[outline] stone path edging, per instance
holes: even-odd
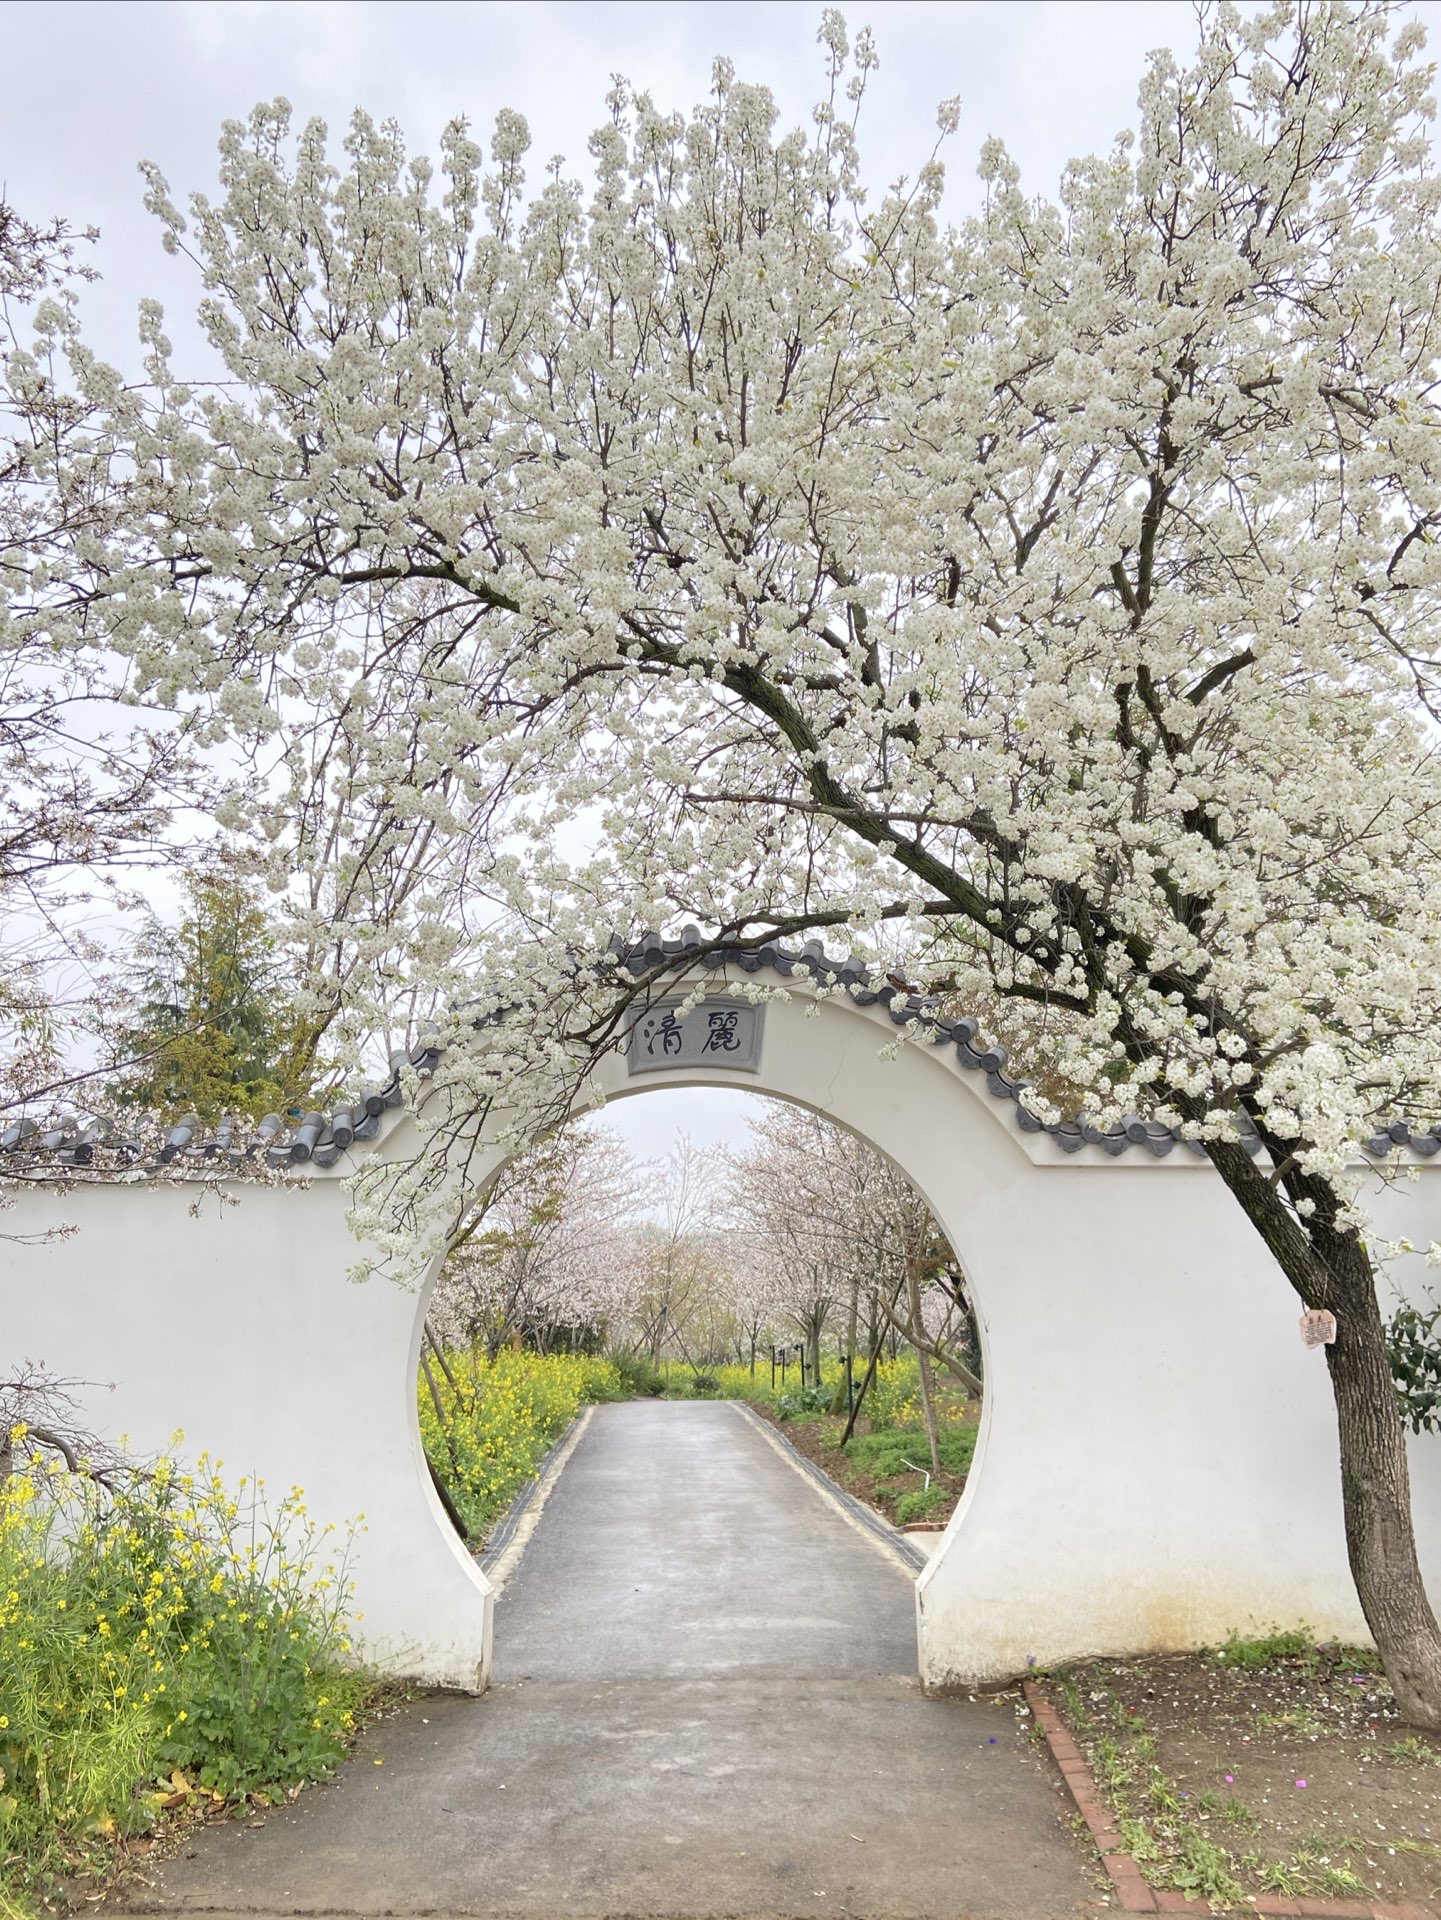
[[[1210,1915],[1214,1912],[1207,1902],[1194,1900],[1174,1890],[1152,1887],[1137,1861],[1123,1847],[1121,1837],[1080,1748],[1035,1680],[1024,1680],[1023,1692],[1078,1809],[1091,1835],[1122,1908],[1128,1912]],[[1248,1895],[1247,1908],[1258,1915],[1299,1917],[1303,1920],[1437,1920],[1431,1910],[1416,1903],[1393,1903]]]
[[[544,1456],[532,1478],[528,1481],[492,1533],[484,1551],[478,1558],[478,1564],[497,1596],[503,1588],[534,1531],[544,1507],[562,1471],[577,1446],[594,1410],[592,1404],[584,1406]]]

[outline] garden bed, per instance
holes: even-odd
[[[975,1420],[950,1420],[941,1428],[942,1473],[927,1481],[929,1458],[925,1433],[917,1428],[887,1426],[872,1430],[864,1417],[845,1451],[840,1446],[846,1418],[815,1413],[786,1418],[772,1405],[758,1401],[754,1407],[798,1450],[844,1488],[897,1526],[923,1521],[929,1526],[944,1527],[963,1491],[975,1443]]]
[[[1405,1727],[1373,1654],[1345,1648],[1308,1646],[1299,1634],[1275,1634],[1199,1654],[1092,1661],[1044,1678],[1043,1688],[1084,1753],[1127,1849],[1154,1887],[1171,1888],[1221,1909],[1244,1906],[1250,1896],[1434,1904],[1441,1899],[1441,1746]]]

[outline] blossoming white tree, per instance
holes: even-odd
[[[862,1397],[885,1338],[908,1341],[918,1355],[922,1410],[935,1472],[940,1472],[931,1362],[938,1359],[970,1392],[981,1393],[981,1382],[956,1347],[971,1331],[960,1268],[920,1194],[869,1145],[818,1115],[776,1102],[750,1121],[750,1144],[731,1155],[725,1200],[733,1245],[732,1262],[740,1274],[765,1274],[770,1313],[802,1334],[815,1382],[822,1378],[822,1335],[829,1321],[844,1321],[843,1351],[856,1363],[862,1333],[871,1364],[862,1359]],[[838,1380],[835,1406],[841,1411],[849,1398]]]
[[[63,640],[50,623],[30,620],[30,590],[53,563],[62,579],[78,545],[95,536],[101,549],[118,501],[113,485],[69,491],[70,453],[92,448],[98,416],[114,414],[114,392],[82,401],[28,331],[30,311],[43,299],[54,314],[67,314],[77,281],[96,277],[79,249],[94,233],[78,234],[60,218],[37,224],[8,202],[0,188],[0,790],[0,918],[6,961],[0,981],[0,1108],[34,1099],[37,1088],[72,1086],[65,1044],[80,1021],[79,996],[57,990],[62,969],[92,987],[85,970],[103,956],[74,913],[75,903],[124,870],[180,856],[179,836],[169,830],[183,801],[205,803],[206,786],[174,712],[131,702],[129,663],[94,644],[79,620]]]
[[[642,1173],[622,1141],[606,1128],[573,1127],[516,1157],[457,1235],[431,1303],[428,1319],[441,1340],[484,1343],[491,1357],[511,1338],[524,1338],[543,1351],[569,1335],[617,1334],[628,1325],[640,1302],[643,1277],[636,1241],[636,1217],[642,1194]]]
[[[963,993],[970,982],[1047,1007],[1065,1027],[1059,1070],[1112,1115],[1139,1108],[1191,1131],[1308,1306],[1330,1308],[1347,1532],[1360,1598],[1407,1716],[1441,1725],[1441,1638],[1420,1581],[1373,1271],[1346,1166],[1376,1122],[1441,1111],[1441,881],[1434,715],[1441,457],[1434,403],[1440,225],[1421,32],[1381,4],[1209,8],[1191,64],[1152,58],[1133,135],[1068,171],[1055,201],[1028,197],[998,140],[983,150],[984,208],[954,232],[938,223],[939,166],[869,201],[861,192],[854,113],[873,52],[825,17],[832,84],[812,131],[778,133],[771,98],[718,62],[709,101],[686,117],[615,87],[584,190],[558,168],[525,200],[523,122],[500,116],[489,169],[461,123],[445,132],[438,178],[385,126],[354,118],[340,160],[278,102],[223,132],[220,198],[181,213],[152,169],[150,203],[203,279],[200,312],[229,384],[193,389],[172,369],[157,310],[144,313],[151,390],[137,400],[83,355],[64,310],[40,310],[47,341],[70,350],[97,453],[57,452],[69,498],[125,480],[127,513],[32,572],[11,625],[120,649],[159,695],[196,690],[271,763],[225,817],[269,832],[279,875],[297,869],[329,949],[508,1017],[456,1030],[447,1072],[457,1114],[576,1077],[624,1016],[603,958],[611,931],[687,914],[726,940],[834,928],[862,946],[899,920],[917,981]],[[1235,1141],[1239,1115],[1261,1136],[1258,1164]]]

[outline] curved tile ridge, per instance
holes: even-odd
[[[350,1145],[377,1137],[384,1112],[404,1106],[402,1075],[407,1068],[427,1077],[440,1061],[443,1043],[433,1028],[415,1046],[392,1054],[388,1079],[327,1111],[309,1111],[293,1122],[273,1113],[254,1124],[233,1116],[207,1127],[193,1114],[168,1119],[157,1115],[63,1115],[49,1125],[25,1116],[0,1130],[0,1174],[122,1176],[128,1173],[245,1177],[333,1167]],[[1101,1128],[1085,1115],[1044,1122],[1025,1105],[1027,1082],[1008,1076],[1006,1048],[981,1044],[980,1022],[970,1016],[948,1021],[934,996],[918,995],[893,976],[877,975],[851,955],[831,955],[817,938],[793,949],[774,939],[754,946],[708,946],[698,927],[686,926],[677,938],[648,932],[632,944],[613,938],[607,962],[636,978],[689,969],[697,961],[707,971],[772,972],[782,979],[802,975],[829,989],[839,988],[859,1007],[881,1006],[897,1027],[920,1026],[930,1044],[952,1047],[962,1069],[983,1074],[989,1095],[1014,1106],[1016,1124],[1023,1133],[1045,1132],[1068,1154],[1092,1145],[1117,1158],[1136,1146],[1158,1159],[1181,1147],[1204,1159],[1204,1147],[1160,1122],[1129,1113],[1115,1127]],[[1399,1120],[1365,1141],[1364,1152],[1376,1159],[1406,1149],[1428,1159],[1441,1149],[1441,1126],[1418,1132]],[[1237,1128],[1242,1145],[1253,1156],[1262,1150],[1253,1124],[1242,1115]]]
[[[1046,1132],[1065,1153],[1076,1153],[1089,1144],[1116,1158],[1135,1146],[1160,1159],[1179,1147],[1204,1160],[1205,1146],[1160,1122],[1129,1113],[1115,1127],[1101,1128],[1084,1114],[1053,1122],[1043,1121],[1027,1108],[1023,1097],[1029,1082],[1008,1077],[1006,1048],[980,1045],[980,1022],[969,1016],[949,1022],[939,1014],[935,997],[917,995],[890,976],[877,977],[850,955],[829,955],[820,939],[812,939],[796,950],[772,940],[754,947],[709,948],[701,963],[713,971],[732,966],[748,972],[772,971],[786,978],[801,972],[829,987],[841,986],[856,1005],[884,1007],[895,1025],[923,1025],[932,1044],[953,1046],[963,1069],[984,1073],[988,1092],[996,1099],[1014,1103],[1017,1127],[1027,1133]],[[648,932],[633,946],[614,940],[610,951],[616,964],[633,973],[663,972],[706,944],[700,929],[688,925],[675,939]],[[1441,1122],[1420,1133],[1399,1120],[1364,1142],[1364,1151],[1375,1159],[1405,1148],[1428,1158],[1441,1149]],[[1236,1123],[1240,1144],[1252,1158],[1261,1152],[1261,1142],[1248,1115],[1241,1114]]]
[[[354,1098],[344,1098],[324,1111],[308,1111],[293,1121],[275,1112],[254,1123],[244,1116],[227,1116],[215,1124],[202,1123],[195,1114],[167,1118],[153,1113],[78,1115],[63,1114],[48,1126],[25,1116],[0,1130],[0,1176],[52,1174],[116,1178],[131,1174],[241,1178],[334,1167],[347,1147],[377,1137],[385,1111],[403,1106],[401,1071],[409,1067],[427,1076],[441,1057],[437,1038],[429,1035],[411,1050],[392,1053],[389,1079]]]
[[[968,1071],[983,1073],[990,1096],[1014,1104],[1020,1131],[1048,1133],[1066,1153],[1094,1144],[1115,1158],[1136,1144],[1159,1159],[1181,1145],[1204,1159],[1204,1146],[1182,1138],[1173,1128],[1130,1114],[1116,1127],[1102,1130],[1083,1115],[1053,1123],[1042,1120],[1026,1107],[1023,1096],[1029,1083],[1008,1076],[1006,1048],[982,1043],[980,1021],[969,1016],[949,1021],[940,1014],[937,998],[917,994],[893,976],[877,975],[850,955],[829,955],[820,939],[812,939],[796,950],[772,940],[755,946],[711,946],[700,955],[701,965],[714,972],[730,967],[749,972],[771,971],[785,978],[803,973],[828,988],[841,987],[856,1006],[883,1008],[896,1026],[920,1026],[932,1044],[953,1047],[960,1065]],[[688,956],[707,945],[699,929],[689,925],[674,939],[649,932],[630,947],[615,939],[611,947],[612,962],[632,974],[661,973],[687,964]],[[1260,1142],[1249,1124],[1241,1133],[1248,1152],[1260,1152]]]

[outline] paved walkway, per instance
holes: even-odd
[[[1101,1911],[1061,1821],[1060,1802],[1005,1706],[925,1698],[915,1679],[913,1597],[905,1574],[801,1478],[734,1406],[636,1401],[597,1409],[497,1607],[495,1687],[484,1699],[431,1698],[378,1725],[342,1776],[254,1827],[213,1828],[158,1875],[153,1904],[167,1910],[285,1914],[564,1916],[869,1916],[1046,1920]]]

